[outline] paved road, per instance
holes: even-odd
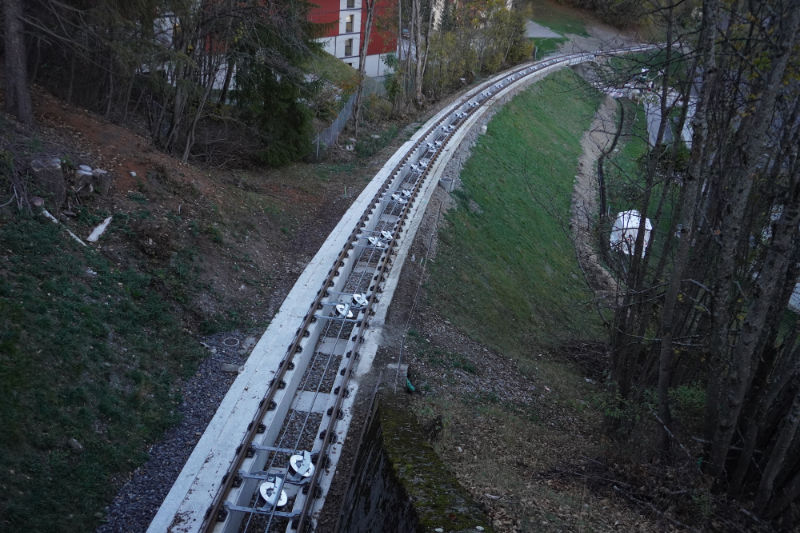
[[[525,31],[525,36],[529,38],[559,38],[563,36],[555,32],[550,29],[530,20],[526,22]]]

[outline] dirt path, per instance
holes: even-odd
[[[601,300],[606,300],[616,293],[617,283],[602,265],[596,249],[596,242],[594,228],[598,210],[598,181],[596,169],[597,162],[602,152],[608,149],[612,142],[616,128],[615,119],[616,101],[607,95],[596,113],[590,128],[584,133],[581,142],[583,152],[580,158],[573,191],[572,202],[571,228],[580,266],[590,285]]]

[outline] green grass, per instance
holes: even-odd
[[[562,43],[567,42],[568,38],[533,38],[532,40],[536,48],[536,58],[540,59],[555,52]]]
[[[471,374],[476,374],[478,370],[474,364],[465,355],[449,350],[443,349],[432,344],[421,336],[414,330],[410,330],[408,334],[409,347],[415,354],[417,358],[432,366],[445,369],[458,369]]]
[[[191,257],[178,253],[171,263],[152,275],[120,268],[96,252],[81,247],[48,220],[19,216],[3,220],[0,229],[0,415],[4,427],[0,434],[0,471],[3,475],[0,502],[0,528],[4,531],[93,531],[117,488],[115,477],[125,475],[146,459],[146,446],[177,420],[178,397],[174,394],[173,379],[190,374],[203,354],[183,329],[172,308],[170,287],[191,283]],[[68,442],[76,439],[84,449],[77,452]]]
[[[362,134],[355,145],[355,150],[358,156],[364,158],[371,157],[390,143],[397,135],[399,131],[398,125],[390,124],[378,134]]]
[[[535,22],[547,27],[558,33],[563,35],[568,33],[585,36],[588,35],[583,21],[576,10],[570,8],[548,0],[528,0],[527,5],[531,7],[532,13],[531,19]]]
[[[352,93],[358,84],[358,71],[334,56],[325,52],[320,52],[313,55],[302,68],[315,74],[321,78],[330,82],[340,88],[347,94]]]
[[[457,192],[458,207],[447,214],[447,227],[440,232],[440,248],[432,268],[429,296],[441,312],[479,340],[511,355],[523,358],[533,350],[577,338],[593,338],[599,335],[598,322],[590,304],[591,298],[576,263],[574,248],[568,233],[570,201],[582,134],[588,128],[599,100],[599,96],[572,72],[560,72],[538,83],[504,107],[494,118],[462,171],[463,188]]]
[[[625,117],[625,125],[618,142],[617,151],[607,161],[605,167],[605,174],[607,182],[609,208],[613,217],[617,212],[632,208],[640,197],[642,192],[641,175],[641,161],[648,151],[646,118],[643,106],[627,99],[623,99],[620,103],[624,107]]]

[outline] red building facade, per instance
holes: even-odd
[[[366,2],[362,0],[311,0],[312,6],[309,17],[312,22],[325,25],[324,35],[317,40],[322,41],[325,50],[354,68],[359,69],[360,51],[364,36],[367,16]],[[384,24],[392,6],[391,0],[376,0],[376,4],[371,33],[365,63],[365,74],[374,77],[382,76],[392,71],[385,64],[383,60],[387,54],[395,53],[397,48],[397,34],[395,24]]]

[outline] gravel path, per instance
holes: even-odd
[[[525,36],[528,38],[559,38],[563,36],[546,27],[535,22],[528,20],[525,25]]]
[[[181,422],[166,433],[162,439],[148,450],[149,460],[132,473],[106,511],[105,523],[96,529],[98,533],[145,531],[224,396],[237,375],[237,368],[243,364],[257,341],[256,337],[235,331],[227,333],[219,333],[203,339],[202,343],[211,353],[200,365],[197,371],[183,386],[183,401],[180,407]]]
[[[572,202],[571,228],[580,266],[590,285],[602,301],[615,297],[617,286],[616,281],[602,265],[596,249],[596,242],[594,230],[598,209],[598,181],[596,169],[598,157],[611,146],[616,128],[615,119],[616,101],[607,95],[596,113],[590,128],[584,134],[581,140],[583,152],[580,158],[573,191]]]

